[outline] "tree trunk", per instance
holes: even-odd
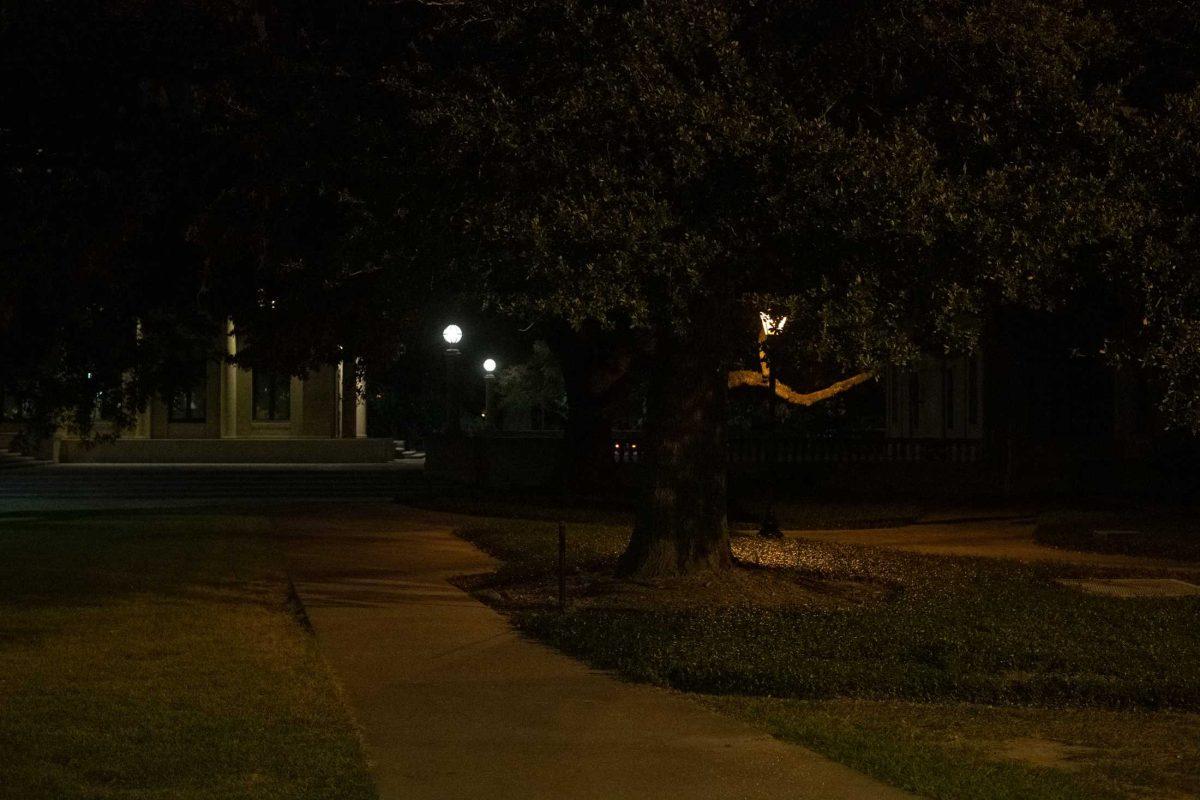
[[[664,336],[650,380],[645,431],[645,487],[636,516],[632,538],[617,569],[622,576],[658,577],[728,569],[732,562],[726,511],[727,454],[726,450],[727,386],[726,367],[717,347],[705,348],[697,343],[708,338],[700,336],[679,340]]]

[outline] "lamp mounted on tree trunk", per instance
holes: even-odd
[[[767,483],[768,495],[767,506],[759,531],[760,536],[779,539],[782,535],[774,510],[777,488],[777,431],[776,378],[775,371],[771,362],[772,338],[780,333],[786,324],[788,316],[773,316],[767,312],[760,312],[760,319],[762,326],[762,334],[760,338],[760,360],[768,381],[768,474]]]

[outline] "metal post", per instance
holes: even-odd
[[[767,489],[768,493],[767,507],[759,531],[760,536],[779,539],[782,535],[774,510],[777,489],[778,451],[777,435],[776,376],[771,360],[770,342],[768,337],[763,343],[763,353],[768,375],[768,409],[769,413],[768,426],[768,435],[769,439],[767,451],[768,459]]]
[[[496,376],[493,372],[487,372],[484,377],[485,385],[485,416],[488,427],[493,428],[497,428],[497,421],[495,417],[495,405],[494,401]]]
[[[456,348],[450,347],[445,350],[446,372],[446,423],[445,430],[447,434],[458,434],[461,430],[461,416],[459,374],[459,363],[461,359],[461,352]]]
[[[566,611],[566,530],[565,523],[561,521],[558,524],[558,603],[560,611]]]

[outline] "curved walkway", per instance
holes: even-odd
[[[321,646],[360,725],[382,800],[479,798],[567,800],[769,798],[800,800],[867,798],[889,800],[910,797],[803,748],[785,744],[668,691],[621,682],[516,634],[503,617],[450,584],[451,577],[490,570],[495,562],[450,532],[452,517],[390,506],[287,516],[277,520],[295,582]]]
[[[1200,566],[1166,559],[1072,550],[1047,546],[1034,540],[1035,522],[1031,516],[1014,514],[1007,516],[985,515],[973,519],[969,516],[927,517],[912,524],[886,528],[813,530],[787,529],[785,536],[844,544],[866,545],[933,555],[986,557],[1031,562],[1055,562],[1113,568],[1165,570],[1188,573],[1200,572]]]

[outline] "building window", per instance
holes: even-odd
[[[169,411],[169,422],[204,422],[206,418],[206,404],[207,382],[203,376],[189,388],[176,393],[171,400]]]
[[[943,371],[943,392],[944,422],[946,430],[953,430],[955,426],[955,375],[953,367],[946,367]]]
[[[286,421],[290,419],[290,398],[291,380],[290,376],[254,370],[253,375],[253,419],[259,421]]]
[[[920,375],[918,371],[909,372],[908,387],[908,398],[909,434],[912,435],[916,434],[920,428],[920,406],[921,402],[920,381]]]
[[[977,357],[972,357],[968,363],[967,396],[967,414],[968,424],[974,426],[978,424],[979,390],[979,376],[978,361]]]

